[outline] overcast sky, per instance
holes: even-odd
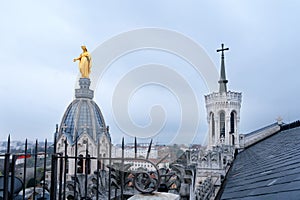
[[[0,19],[1,23],[0,40],[1,79],[0,84],[0,140],[5,139],[10,133],[15,141],[26,138],[52,139],[56,124],[60,122],[65,110],[74,97],[74,88],[78,73],[78,63],[73,63],[72,59],[81,53],[80,45],[85,44],[91,52],[108,39],[123,32],[146,27],[154,27],[176,31],[192,39],[204,48],[219,72],[220,55],[215,52],[222,42],[231,49],[226,54],[226,69],[229,90],[243,92],[242,100],[240,132],[246,133],[274,122],[279,115],[286,122],[300,119],[299,90],[300,61],[299,57],[300,37],[300,2],[296,0],[278,1],[274,0],[214,1],[167,1],[116,1],[112,2],[60,1],[27,1],[5,1],[1,3]],[[177,131],[179,117],[173,119],[172,111],[179,113],[177,103],[169,92],[155,87],[144,87],[142,93],[134,95],[133,103],[128,108],[137,124],[143,125],[147,124],[147,108],[153,104],[167,104],[165,110],[170,112],[165,131]],[[104,89],[100,85],[95,92],[95,100],[101,108],[107,124],[111,126],[111,134],[116,144],[122,135],[114,123],[109,99],[102,98],[106,91],[114,91],[114,84],[109,83],[110,79],[120,79],[117,73],[108,72],[103,78]],[[162,52],[135,52],[112,65],[118,73],[118,67],[129,68],[133,65],[139,65],[154,62],[166,62],[171,67],[179,59]],[[198,81],[191,77],[190,83],[197,94],[200,110],[199,135],[207,131],[203,96],[210,91],[197,88]],[[134,109],[135,105],[140,106],[139,101],[146,102],[146,108]],[[204,137],[198,136],[195,140],[201,142]],[[148,95],[157,97],[153,99],[143,98]],[[187,68],[185,73],[194,73]],[[130,108],[140,111],[134,113]]]

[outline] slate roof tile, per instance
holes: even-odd
[[[239,154],[237,156],[227,176],[226,181],[221,199],[229,199],[258,200],[279,199],[300,200],[300,127],[292,129],[282,131],[272,136],[249,147]]]

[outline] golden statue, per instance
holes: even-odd
[[[73,62],[77,62],[75,61],[79,60],[79,68],[81,75],[82,78],[89,78],[89,75],[91,71],[91,56],[89,52],[87,50],[86,46],[81,46],[81,47],[83,51],[78,58],[74,58],[73,61]]]

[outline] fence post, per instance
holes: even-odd
[[[8,200],[8,184],[9,172],[9,168],[10,152],[10,135],[8,136],[7,151],[5,155],[4,170],[4,195],[3,193],[4,200]]]
[[[23,176],[23,194],[22,192],[23,199],[25,199],[25,195],[26,181],[26,177],[27,161],[27,153],[28,143],[26,138],[25,143],[25,148],[24,152],[25,150],[24,155],[25,153],[24,161]]]
[[[35,147],[34,162],[34,184],[33,199],[35,199],[36,191],[36,186],[37,182],[36,180],[37,174],[36,170],[37,172],[37,164],[38,148],[38,140],[36,140]]]
[[[4,200],[8,200],[9,199],[8,186],[9,170],[9,165],[10,153],[6,153],[5,155],[4,170],[4,195],[3,193],[4,197],[3,195]]]
[[[59,194],[58,199],[61,200],[62,198],[62,188],[63,190],[62,186],[63,187],[62,183],[63,179],[63,157],[62,153],[59,153],[59,189],[58,196]]]
[[[111,153],[112,149],[112,146],[110,142],[109,147],[109,170],[108,185],[108,200],[112,199],[111,198],[111,159],[112,151]],[[100,143],[99,144],[100,146]],[[104,160],[103,161],[104,163]]]
[[[65,142],[65,147],[64,162],[64,177],[63,192],[63,199],[65,200],[66,198],[66,181],[67,177],[66,179],[67,170],[69,166],[66,165],[68,165],[68,161],[67,146],[68,146],[67,139],[65,139],[64,144]]]
[[[99,198],[99,178],[100,174],[99,169],[100,155],[99,151],[100,153],[100,147],[99,149],[100,145],[100,138],[98,138],[97,151],[97,182],[96,187],[97,191],[96,196],[96,200],[100,199]]]
[[[15,178],[15,164],[17,157],[18,156],[14,155],[12,156],[11,167],[11,178],[10,176],[11,180],[10,195],[10,199],[14,199],[14,186],[15,182],[14,184]]]
[[[43,199],[45,199],[45,194],[46,180],[46,165],[47,159],[46,161],[47,157],[47,139],[45,139],[44,152],[44,159],[43,174],[44,179],[43,190]]]
[[[56,196],[57,184],[57,158],[56,154],[52,154],[51,167],[51,181],[50,198],[52,200],[56,200]]]
[[[122,139],[122,155],[121,170],[121,200],[124,200],[124,195],[123,197],[124,189],[124,150],[125,152],[124,145],[124,136]]]
[[[88,188],[87,186],[88,184],[88,152],[89,154],[88,149],[88,138],[86,141],[86,147],[85,162],[84,168],[85,174],[85,186],[84,184],[85,188],[84,186],[85,190],[84,195],[85,199],[87,199],[87,195],[88,191],[87,192]]]

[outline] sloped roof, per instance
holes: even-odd
[[[282,131],[246,149],[242,152],[238,154],[227,176],[221,197],[222,200],[229,199],[258,200],[290,199],[288,200],[300,199],[300,127],[283,131]]]
[[[257,133],[261,132],[270,128],[278,126],[278,123],[276,122],[274,123],[269,125],[261,128],[259,129],[246,134],[245,136],[248,136],[253,135]]]

